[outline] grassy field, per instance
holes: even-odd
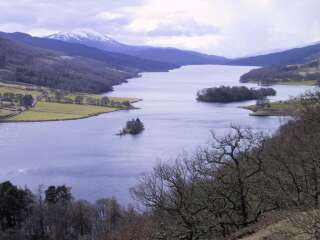
[[[313,80],[307,80],[305,81],[294,81],[280,82],[276,84],[281,85],[288,85],[297,86],[301,85],[308,86],[313,86],[317,84],[317,81]]]
[[[36,104],[36,106],[27,111],[21,113],[11,118],[7,119],[9,121],[47,121],[60,120],[77,119],[84,118],[97,115],[102,113],[106,113],[115,111],[120,109],[105,107],[97,106],[81,105],[44,102],[41,101]]]
[[[313,86],[317,85],[317,81],[316,80],[312,80],[298,81],[291,80],[289,81],[280,81],[270,85],[280,85],[297,86]],[[251,83],[258,84],[258,81],[248,81],[248,83]]]
[[[240,107],[251,111],[253,112],[249,114],[252,116],[288,116],[298,108],[297,104],[287,101],[283,101],[285,102],[274,102],[270,103],[270,106],[266,107],[259,107],[255,105]]]
[[[12,115],[16,114],[16,111],[13,109],[0,109],[0,118],[5,118]]]
[[[6,93],[7,92],[11,92],[17,94],[29,94],[33,96],[34,98],[42,94],[41,93],[38,89],[40,88],[36,87],[29,86],[10,84],[0,83],[0,94]]]
[[[40,101],[37,102],[35,106],[25,111],[19,112],[18,109],[10,108],[0,107],[0,118],[5,122],[21,122],[44,121],[67,120],[86,118],[100,114],[125,109],[121,104],[124,102],[128,102],[133,103],[140,100],[135,98],[108,97],[110,101],[118,104],[104,106],[94,105],[89,105],[87,101],[89,98],[99,100],[104,96],[99,95],[82,93],[77,93],[63,92],[63,98],[68,98],[73,100],[78,96],[83,96],[83,104],[67,103],[62,103],[54,101],[45,101],[43,95],[44,91],[50,97],[54,98],[56,90],[46,88],[42,88],[34,86],[17,85],[0,83],[0,94],[8,92],[16,94],[21,94],[25,95],[29,94],[35,98],[39,97]]]

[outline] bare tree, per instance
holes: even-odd
[[[151,174],[146,175],[141,178],[140,183],[136,188],[132,189],[133,196],[149,209],[153,210],[158,222],[159,227],[157,232],[155,238],[160,239],[182,239],[191,240],[198,239],[205,235],[209,235],[213,228],[212,221],[206,221],[208,214],[208,209],[206,192],[199,186],[204,180],[202,176],[196,171],[192,160],[186,158],[182,159],[177,159],[173,165],[167,164],[161,164],[155,168]]]
[[[231,133],[223,137],[218,137],[213,134],[213,140],[209,149],[203,151],[203,157],[208,165],[207,174],[211,174],[215,181],[215,190],[217,195],[224,199],[225,203],[225,207],[223,224],[227,226],[237,227],[237,229],[245,227],[252,223],[256,222],[263,213],[274,209],[275,207],[268,202],[261,187],[266,187],[263,180],[263,153],[265,142],[265,138],[262,134],[249,129],[243,129],[233,126]]]

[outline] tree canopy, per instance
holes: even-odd
[[[223,86],[219,87],[207,88],[202,90],[197,93],[197,100],[205,102],[213,102],[224,103],[242,101],[258,99],[263,98],[267,96],[272,96],[276,95],[276,91],[274,89],[270,88],[262,88],[258,89],[250,88],[250,89],[244,86],[239,86],[230,87],[226,86]]]

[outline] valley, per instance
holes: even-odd
[[[270,134],[276,131],[280,125],[286,122],[289,118],[269,117],[260,118],[249,116],[250,111],[238,107],[256,104],[255,100],[251,101],[228,103],[214,103],[198,102],[195,98],[197,91],[202,88],[225,85],[255,87],[257,84],[247,83],[243,84],[239,82],[239,77],[253,68],[244,67],[213,65],[189,66],[162,73],[143,73],[141,77],[132,79],[128,83],[115,86],[113,91],[98,97],[106,96],[115,101],[124,100],[122,96],[131,96],[130,100],[143,99],[133,105],[139,109],[128,111],[117,111],[88,118],[74,121],[14,122],[0,124],[0,148],[3,158],[0,179],[9,179],[16,184],[26,184],[33,189],[37,188],[39,182],[47,185],[52,183],[61,184],[65,183],[71,186],[76,197],[93,201],[102,196],[115,196],[120,202],[125,204],[131,201],[128,189],[134,185],[138,176],[154,167],[158,160],[168,161],[185,151],[191,153],[200,145],[206,144],[211,135],[210,130],[221,136],[228,132],[231,124],[250,127]],[[292,96],[297,96],[314,87],[310,86],[296,86],[274,85],[277,95],[269,97],[271,101],[287,100]],[[67,118],[72,114],[78,114],[79,109],[88,105],[68,104],[52,102],[39,104],[40,110],[55,112],[69,113],[58,117]],[[138,135],[117,136],[128,120],[140,118],[147,129]],[[40,112],[27,111],[25,118],[33,117]],[[23,152],[14,149],[29,149]],[[87,110],[83,110],[85,114],[92,114]],[[41,113],[41,118],[45,117],[47,113]],[[49,108],[41,104],[51,104]],[[55,107],[59,103],[59,111]]]
[[[0,0],[0,240],[320,240],[320,0],[239,0],[56,0]]]

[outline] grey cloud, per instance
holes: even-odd
[[[150,42],[154,44],[163,40],[166,46],[191,48],[214,54],[236,57],[263,50],[306,44],[320,39],[320,20],[318,12],[320,1],[316,0],[303,1],[299,0],[270,0],[266,1],[230,0],[174,0],[172,6],[166,6],[161,2],[168,2],[163,0],[0,0],[0,31],[19,31],[33,33],[37,35],[43,35],[61,31],[69,31],[80,28],[86,28],[110,35],[120,41],[132,44],[145,44]],[[166,14],[163,18],[159,17],[154,19],[144,11],[144,6],[156,3],[157,8]],[[148,21],[150,17],[151,26],[139,26],[140,32],[126,27],[139,18]],[[115,18],[99,18],[100,13],[108,12],[119,15]],[[212,20],[208,13],[217,9],[216,13],[222,17]],[[203,4],[208,8],[192,9],[195,3],[200,6]],[[144,32],[143,27],[154,30]],[[209,37],[209,35],[217,38],[216,42]],[[190,5],[190,11],[183,11]]]
[[[29,0],[19,0],[8,3],[0,3],[1,12],[0,19],[0,28],[4,26],[11,26],[14,24],[20,28],[18,29],[12,29],[11,31],[20,31],[31,32],[37,29],[45,29],[48,31],[69,31],[78,28],[90,28],[103,33],[109,33],[118,32],[121,26],[128,24],[130,21],[130,17],[123,16],[121,18],[109,20],[98,19],[97,16],[104,11],[116,11],[122,7],[135,6],[143,3],[145,0],[124,0],[120,1],[102,0],[91,1],[85,0],[70,0],[66,1],[58,0],[54,1],[44,0],[35,1]],[[11,29],[0,29],[0,30],[9,31]]]

